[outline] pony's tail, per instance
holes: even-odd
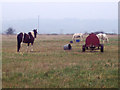
[[[19,34],[17,37],[17,52],[19,52],[21,45],[21,41],[22,43],[21,38]]]

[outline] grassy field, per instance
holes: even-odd
[[[34,51],[32,52],[27,52],[26,49],[26,44],[23,44],[20,53],[16,53],[16,35],[8,36],[3,35],[2,38],[2,84],[3,88],[118,88],[118,40],[117,35],[113,35],[109,36],[109,38],[110,42],[105,44],[104,54],[99,51],[89,52],[91,51],[82,52],[82,46],[85,42],[80,42],[80,44],[72,44],[72,50],[66,50],[68,51],[63,50],[63,45],[68,44],[72,37],[71,35],[39,35],[35,41],[34,46]]]

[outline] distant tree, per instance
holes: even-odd
[[[15,33],[15,29],[14,29],[11,27],[9,27],[6,31],[5,33],[8,35],[11,35]]]

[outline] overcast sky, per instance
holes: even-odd
[[[24,19],[37,18],[39,14],[40,16],[40,18],[49,19],[60,19],[69,18],[86,19],[117,19],[118,15],[118,3],[116,2],[41,2],[37,3],[33,2],[23,2],[21,3],[3,3],[2,6],[2,19],[5,20],[15,20]]]
[[[101,20],[105,19],[106,20],[115,20],[115,18],[117,23],[118,15],[118,0],[48,0],[28,0],[1,0],[2,3],[0,3],[0,13],[3,21],[10,20],[8,21],[15,20],[17,21],[22,20],[28,20],[35,19],[37,20],[39,14],[41,20],[42,19],[49,19],[53,20],[58,19],[77,19],[82,20],[89,19],[93,20],[94,19]],[[15,26],[15,23],[13,26],[18,30],[20,30],[16,27],[22,28],[19,26]],[[114,25],[115,28],[111,28],[116,30],[116,26],[118,25]],[[6,28],[10,27],[9,26],[9,23],[7,26]],[[109,28],[109,24],[104,24],[107,25]],[[11,24],[10,22],[10,26],[12,26],[12,22]],[[51,33],[52,31],[52,27],[50,31]],[[62,25],[66,27],[68,26]],[[103,28],[105,27],[99,26]],[[28,29],[25,30],[29,30],[29,27]],[[43,29],[45,28],[44,26]],[[99,25],[101,25],[100,23]],[[49,28],[50,30],[50,27]]]

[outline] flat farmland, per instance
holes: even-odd
[[[90,51],[82,52],[82,45],[86,42],[82,41],[79,43],[73,43],[72,46],[72,50],[65,50],[64,51],[63,46],[67,44],[71,41],[72,35],[38,35],[34,43],[33,51],[31,53],[29,47],[29,51],[26,51],[28,45],[24,44],[23,43],[19,54],[17,51],[17,44],[16,35],[2,35],[2,87],[5,88],[118,88],[118,36],[116,35],[108,35],[109,39],[109,43],[105,43],[104,46],[104,52],[102,53],[98,50],[91,52]],[[85,35],[84,39],[84,41],[86,37]]]

